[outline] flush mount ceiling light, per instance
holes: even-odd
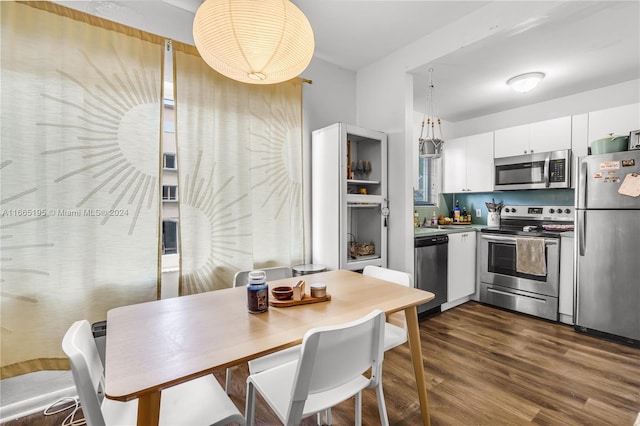
[[[537,86],[540,81],[545,77],[545,74],[540,72],[533,72],[519,75],[511,78],[506,83],[515,91],[522,93],[528,92]]]
[[[255,84],[272,84],[288,80],[297,76],[307,67],[312,57],[315,45],[313,31],[305,15],[289,0],[206,0],[196,12],[193,27],[193,35],[196,47],[205,62],[218,72],[234,80]]]

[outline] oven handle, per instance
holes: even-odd
[[[549,167],[550,159],[550,155],[547,155],[545,158],[543,176],[544,174],[545,183],[545,187],[548,188],[550,187]]]
[[[516,244],[516,237],[508,237],[492,235],[481,234],[480,238],[488,241],[501,242]],[[558,245],[558,239],[552,239],[544,238],[545,245]],[[538,236],[534,238],[539,238]]]

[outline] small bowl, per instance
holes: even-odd
[[[276,287],[271,290],[272,295],[278,300],[287,300],[291,298],[293,294],[293,290],[292,287],[286,286],[278,286],[280,287]]]
[[[326,296],[326,285],[323,283],[312,283],[310,286],[310,292],[312,297],[316,297],[317,298]]]

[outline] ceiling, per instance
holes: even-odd
[[[433,68],[434,98],[437,116],[452,123],[640,78],[640,0],[615,1],[572,0],[536,3],[543,6],[544,14],[529,16],[510,26],[410,70],[414,77],[414,109],[424,113],[429,74],[428,69]],[[476,13],[491,2],[484,1],[320,0],[292,0],[307,16],[314,31],[316,48],[314,56],[355,72],[420,39],[438,36],[433,33],[460,23],[465,16]],[[505,83],[508,78],[529,71],[543,71],[547,76],[534,91],[524,94],[512,92]],[[172,10],[193,15],[203,0],[163,0],[137,3],[150,5],[158,15]],[[516,1],[499,1],[500,7],[522,7],[531,2]],[[95,0],[92,4],[104,8],[129,2]]]

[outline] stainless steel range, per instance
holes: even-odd
[[[479,237],[478,264],[478,282],[480,302],[556,321],[558,320],[559,274],[560,266],[560,233],[573,230],[574,222],[574,211],[572,206],[519,206],[505,206],[501,214],[500,228],[483,228]]]

